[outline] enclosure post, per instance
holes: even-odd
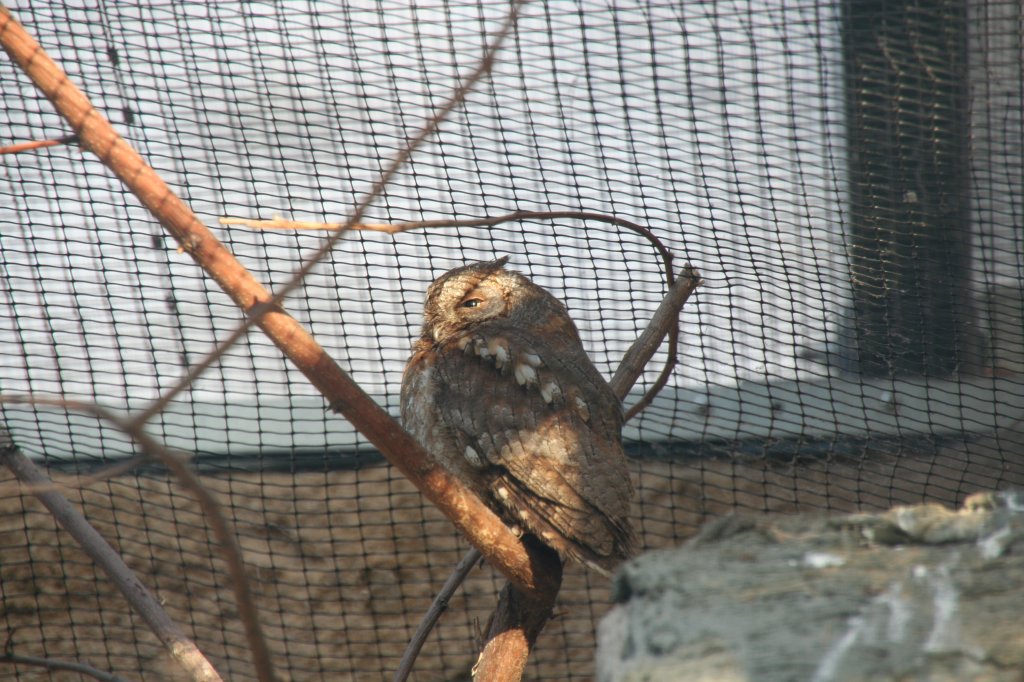
[[[855,329],[860,371],[867,375],[947,375],[978,364],[969,282],[971,240],[968,202],[966,12],[965,0],[843,0],[842,20],[849,169],[849,242]]]

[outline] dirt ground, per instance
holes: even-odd
[[[249,473],[203,477],[235,523],[258,596],[263,625],[283,680],[388,680],[420,616],[467,547],[441,515],[423,503],[418,493],[386,465],[357,470],[298,473]],[[732,458],[632,462],[639,496],[634,506],[635,522],[647,549],[677,545],[707,519],[734,512],[837,512],[888,508],[894,504],[933,500],[955,505],[973,491],[1024,486],[1024,460],[1018,440],[1010,452],[1005,441],[992,440],[922,453],[895,452],[855,458],[783,463]],[[132,680],[181,679],[153,636],[106,579],[33,497],[13,494],[0,500],[0,614],[9,653],[83,662]],[[192,497],[172,481],[155,477],[122,477],[68,493],[203,650],[226,680],[252,679],[253,673],[227,574],[208,527]],[[577,567],[567,569],[556,618],[547,627],[526,676],[530,679],[585,680],[593,677],[593,626],[608,607],[609,582]],[[465,680],[475,657],[477,630],[485,623],[501,585],[493,569],[476,568],[423,650],[413,680]],[[47,673],[37,668],[0,662],[0,674],[27,680],[81,680],[77,673]]]

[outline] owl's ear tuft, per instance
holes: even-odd
[[[504,267],[509,261],[509,256],[507,255],[491,261],[481,261],[469,263],[461,268],[452,271],[448,274],[467,272],[473,274],[482,280],[502,271]]]
[[[481,261],[470,266],[477,270],[477,271],[489,274],[494,273],[502,269],[508,263],[510,256],[506,255],[491,261]]]

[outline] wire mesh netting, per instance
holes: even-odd
[[[681,316],[680,358],[666,388],[624,431],[637,491],[634,520],[644,549],[675,545],[710,518],[736,511],[846,511],[928,500],[954,504],[972,492],[1024,483],[1024,305],[1021,8],[1018,2],[712,0],[695,3],[528,3],[488,75],[372,202],[365,219],[375,222],[494,216],[517,210],[598,212],[639,222],[706,279]],[[12,11],[97,106],[263,283],[279,287],[324,242],[324,233],[217,226],[220,216],[341,221],[471,69],[509,11],[509,4],[283,2],[17,3]],[[378,679],[390,673],[431,598],[467,547],[452,527],[339,416],[261,333],[252,330],[147,425],[150,433],[191,460],[235,522],[278,668],[289,679]],[[94,402],[121,411],[142,408],[174,384],[238,325],[244,316],[105,167],[73,143],[5,156],[0,169],[0,390]],[[284,304],[370,395],[396,415],[401,376],[429,282],[449,267],[502,255],[566,303],[598,368],[609,377],[664,295],[664,271],[654,243],[598,219],[523,220],[493,227],[348,234]],[[132,678],[159,679],[175,674],[158,641],[29,492],[0,500],[0,586],[8,652],[77,661]],[[254,675],[222,557],[193,496],[158,466],[65,490],[228,679]],[[112,425],[75,409],[3,403],[3,426],[20,450],[58,475],[87,473],[135,454],[130,438]],[[570,565],[557,608],[527,671],[532,679],[589,679],[593,673],[594,624],[608,606],[608,581]],[[476,569],[425,646],[414,679],[459,679],[474,665],[477,636],[502,584],[494,571]],[[71,132],[13,61],[0,62],[0,144],[61,137]],[[643,374],[627,405],[655,383],[667,358],[663,349]],[[25,680],[42,673],[17,665]]]

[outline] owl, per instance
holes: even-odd
[[[404,426],[448,471],[457,476],[511,527],[534,536],[566,558],[574,559],[606,575],[632,551],[633,535],[629,520],[632,486],[621,442],[622,408],[609,386],[588,358],[577,330],[562,302],[526,277],[505,267],[507,257],[495,261],[475,263],[451,270],[434,281],[427,291],[422,330],[404,372],[401,394],[401,413]]]

